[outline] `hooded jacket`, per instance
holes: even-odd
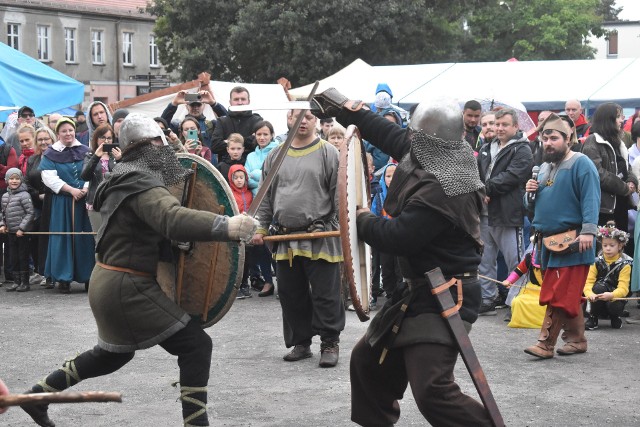
[[[243,112],[231,112],[226,116],[218,118],[218,123],[213,133],[212,139],[211,150],[214,154],[218,154],[220,161],[230,158],[226,150],[227,145],[226,140],[231,133],[238,133],[244,137],[244,152],[242,156],[243,163],[249,153],[253,152],[257,144],[253,135],[256,124],[264,119],[259,115],[248,110]]]
[[[228,176],[228,181],[229,183],[240,213],[246,212],[251,204],[253,200],[253,196],[251,192],[248,188],[248,176],[247,172],[244,167],[240,164],[233,164],[229,169]],[[244,172],[245,178],[245,182],[243,188],[238,188],[233,182],[233,174],[238,171]]]
[[[263,148],[256,146],[255,150],[252,153],[248,154],[245,164],[245,168],[249,177],[248,186],[251,190],[254,196],[257,194],[262,173],[262,166],[268,154],[279,145],[274,139],[268,145]]]
[[[378,216],[388,218],[392,218],[384,209],[384,203],[386,199],[388,190],[385,179],[386,170],[391,166],[397,167],[397,164],[393,163],[390,163],[382,168],[382,173],[379,180],[379,190],[376,194],[373,200],[371,208],[371,212]]]
[[[524,188],[526,181],[532,176],[533,158],[529,142],[521,133],[517,133],[505,146],[496,153],[492,168],[491,169],[492,158],[491,147],[495,144],[500,144],[498,139],[482,146],[477,157],[481,181],[485,182],[486,194],[490,200],[487,206],[488,210],[488,220],[489,226],[516,227],[522,227],[525,213],[523,204]]]
[[[34,214],[33,204],[29,193],[27,187],[21,174],[22,182],[17,189],[13,190],[9,188],[6,193],[2,196],[1,206],[2,210],[2,217],[0,220],[0,226],[6,226],[8,231],[15,232],[19,230],[26,231],[30,230]]]
[[[111,114],[107,105],[99,101],[93,101],[88,107],[85,115],[86,117],[86,121],[88,129],[87,137],[86,138],[86,143],[84,140],[84,135],[77,135],[76,138],[84,145],[88,146],[91,139],[93,133],[97,126],[94,126],[90,113],[93,106],[98,104],[103,106],[106,112],[108,124],[110,124],[113,122],[113,118]],[[78,137],[82,136],[82,140]]]

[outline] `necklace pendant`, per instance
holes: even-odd
[[[546,182],[546,186],[552,186],[554,182],[552,179],[548,179]]]

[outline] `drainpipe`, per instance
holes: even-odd
[[[120,56],[120,26],[121,20],[117,20],[115,25],[116,33],[115,37],[116,55],[116,79],[117,93],[117,97],[116,102],[121,100],[120,74],[120,70],[122,58]]]

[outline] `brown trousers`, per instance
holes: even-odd
[[[401,400],[409,383],[420,412],[432,426],[492,426],[491,422],[482,404],[462,393],[454,378],[453,372],[459,350],[448,346],[437,344],[419,344],[390,350],[383,364],[379,365],[380,349],[374,349],[362,338],[353,349],[350,362],[350,372],[352,399],[352,421],[363,426],[391,426],[398,421],[400,415],[399,398]]]

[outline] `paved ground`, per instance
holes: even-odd
[[[507,425],[512,426],[640,426],[640,376],[637,363],[640,346],[640,325],[623,325],[622,330],[610,330],[607,321],[601,321],[600,329],[588,332],[589,353],[537,362],[521,350],[535,341],[538,331],[507,328],[500,312],[498,316],[479,318],[470,336]],[[317,340],[313,345],[314,357],[297,363],[285,363],[281,358],[285,351],[281,335],[281,315],[278,301],[274,297],[256,298],[237,301],[223,320],[207,331],[214,341],[214,358],[211,370],[209,409],[211,424],[215,426],[353,426],[349,419],[349,386],[348,363],[351,348],[364,332],[367,324],[360,322],[354,313],[348,312],[346,329],[342,336],[340,364],[332,370],[317,367],[319,348]],[[0,374],[12,391],[20,392],[71,357],[96,344],[96,330],[83,288],[75,283],[69,296],[39,289],[25,294],[6,293],[0,288]],[[124,395],[123,403],[57,405],[49,411],[57,426],[182,426],[177,391],[170,384],[179,378],[175,360],[159,348],[139,352],[131,363],[113,375],[80,383],[76,390],[118,391]],[[402,413],[398,426],[427,425],[408,391],[401,403]],[[0,416],[0,425],[14,427],[30,425],[28,417],[18,409],[14,408]],[[476,392],[463,364],[460,360],[456,374],[463,389],[474,396]],[[629,307],[632,315],[639,313],[634,304]]]

